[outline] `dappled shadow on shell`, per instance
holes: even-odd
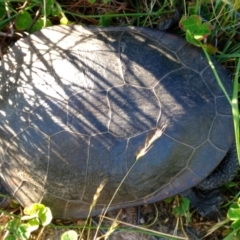
[[[184,40],[158,31],[141,28],[84,28],[79,26],[59,27],[55,26],[32,35],[16,43],[12,50],[4,57],[1,67],[0,131],[1,139],[1,175],[5,188],[9,191],[24,205],[42,201],[51,206],[56,217],[67,218],[85,217],[97,188],[105,179],[107,182],[101,193],[93,214],[99,213],[110,200],[115,190],[136,159],[136,154],[147,145],[160,129],[164,127],[164,133],[156,138],[125,181],[113,202],[112,209],[160,200],[180,192],[195,185],[215,168],[231,145],[232,137],[231,111],[209,68],[203,55],[197,50],[187,45]],[[231,84],[223,70],[217,66],[229,94]],[[213,163],[206,157],[202,159],[202,152],[206,149],[213,158],[220,159]],[[216,131],[222,131],[224,138],[215,138]],[[198,167],[200,163],[208,167],[200,171]]]

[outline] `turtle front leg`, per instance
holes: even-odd
[[[222,186],[232,180],[237,173],[239,165],[236,152],[236,147],[234,143],[222,161],[214,171],[206,178],[195,187],[184,192],[181,195],[189,199],[192,207],[196,208],[199,213],[203,216],[205,216],[213,212],[218,210],[219,206],[223,203],[223,199],[218,188]]]

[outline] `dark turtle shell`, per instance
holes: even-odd
[[[152,29],[128,27],[106,28],[86,28],[79,26],[55,26],[38,32],[18,41],[4,58],[1,67],[0,132],[1,140],[1,180],[4,187],[24,206],[34,202],[42,202],[51,208],[55,218],[77,218],[86,217],[96,191],[103,181],[107,181],[91,215],[98,214],[107,205],[119,184],[137,158],[141,156],[119,190],[111,205],[111,209],[138,205],[164,199],[194,186],[211,173],[221,161],[233,142],[233,129],[231,109],[224,95],[220,89],[201,50],[187,44],[182,38]],[[226,73],[215,61],[214,63],[225,87],[230,95],[232,85]]]

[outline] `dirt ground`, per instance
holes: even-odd
[[[199,239],[212,240],[222,240],[224,229],[220,229],[206,237],[204,237],[208,231],[220,219],[217,215],[216,220],[200,217],[197,213],[193,211],[190,224],[186,226],[184,217],[183,220],[183,228],[181,228],[181,219],[176,217],[172,213],[172,209],[173,203],[167,203],[164,201],[152,205],[145,205],[140,207],[121,209],[119,215],[119,211],[113,211],[108,213],[106,216],[114,220],[118,214],[118,220],[126,224],[121,223],[117,226],[117,230],[110,235],[108,239],[111,240],[158,240],[171,239],[170,236],[182,237],[178,239],[201,240]],[[39,236],[39,232],[33,235],[32,239],[36,239],[37,235],[42,240],[60,240],[62,234],[68,230],[66,225],[70,224],[81,225],[84,221],[80,220],[76,222],[69,222],[69,223],[58,221],[58,224],[65,226],[59,229],[49,228],[45,229]],[[145,227],[149,230],[152,230],[161,233],[169,234],[169,237],[165,236],[165,237],[156,236],[149,234],[139,233],[139,227]],[[92,226],[97,226],[99,222],[99,218],[95,216],[92,220]],[[112,221],[108,220],[104,220],[101,226],[111,226]],[[102,236],[108,231],[100,229],[98,237]],[[92,231],[89,239],[93,240],[95,235],[95,231]],[[83,240],[87,240],[86,236],[81,239]],[[129,228],[123,230],[119,228]],[[137,226],[135,228],[131,226],[131,225]]]

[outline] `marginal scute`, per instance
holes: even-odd
[[[41,186],[44,184],[46,177],[48,165],[48,143],[49,145],[48,139],[46,135],[32,128],[28,127],[28,128],[21,132],[15,137],[11,140],[7,149],[6,150],[5,160],[9,165],[9,173],[5,175],[7,175],[16,169],[17,175],[22,181],[26,181],[31,183],[37,186]]]
[[[209,134],[209,139],[212,144],[216,147],[225,152],[229,149],[233,141],[234,131],[233,125],[233,121],[232,116],[228,116],[218,115],[214,120],[213,124],[212,125],[211,130]],[[219,137],[219,134],[220,132],[222,137]]]
[[[128,184],[132,186],[131,192],[136,194],[140,198],[144,198],[144,196],[149,195],[154,192],[158,192],[162,185],[163,186],[176,176],[186,166],[186,162],[193,152],[193,148],[180,143],[170,138],[163,133],[161,137],[155,141],[149,150],[139,159],[130,173],[128,180],[130,183]],[[134,138],[130,139],[128,146],[127,157],[128,159],[132,159],[136,158],[135,154],[139,147],[144,146],[145,140],[148,136],[144,133],[142,136],[138,136]],[[144,174],[142,173],[143,169],[145,170]]]
[[[188,169],[192,171],[195,175],[199,177],[199,181],[207,177],[208,173],[206,173],[205,169],[208,169],[209,172],[211,172],[215,169],[218,164],[218,162],[213,160],[216,159],[223,159],[223,156],[224,158],[226,152],[222,151],[211,144],[211,142],[207,141],[205,143],[196,149],[191,157],[191,158],[188,165]]]
[[[67,205],[68,201],[65,199],[61,198],[61,196],[57,196],[55,195],[51,192],[45,192],[42,196],[41,202],[44,203],[45,206],[51,206],[51,211],[54,215],[55,220],[56,219],[59,219],[66,218],[64,215],[66,208],[67,210]],[[79,216],[77,212],[75,213],[76,217]],[[72,218],[69,215],[68,219]]]
[[[228,101],[226,96],[220,96],[222,97],[217,97],[216,100],[216,112],[220,115],[227,115],[231,116],[232,114],[232,109],[230,104],[229,101]]]
[[[106,181],[106,183],[102,190],[98,200],[98,204],[102,204],[106,203],[104,199],[110,199],[119,185],[121,179],[123,179],[127,171],[127,161],[126,157],[127,141],[125,138],[122,138],[109,133],[104,133],[106,134],[101,134],[91,137],[90,142],[89,154],[88,167],[86,175],[86,184],[85,188],[86,190],[84,195],[83,200],[87,202],[92,199],[100,185]],[[131,188],[124,182],[122,186],[118,192],[118,202],[130,201],[131,199],[136,200],[136,196],[131,194]],[[126,192],[130,193],[128,194],[128,200],[126,200]],[[111,172],[108,170],[111,169]],[[115,198],[113,202],[115,202]],[[101,166],[101,168],[98,167]]]
[[[89,142],[89,137],[72,132],[68,131],[63,131],[58,133],[51,137],[50,141],[49,152],[49,164],[47,174],[47,180],[45,186],[46,191],[52,193],[65,199],[79,200],[83,196],[86,185],[86,173],[88,168],[89,148],[90,140]]]
[[[192,45],[188,44],[185,44],[177,53],[177,55],[182,63],[187,67],[188,67],[193,70],[194,70],[199,73],[200,73],[208,66],[208,62],[203,52],[200,48],[197,48]]]
[[[217,82],[216,78],[210,66],[209,66],[205,68],[201,75],[202,75],[204,81],[208,87],[210,92],[216,97],[220,96],[224,96],[224,94],[222,90]],[[221,81],[222,79],[222,83],[225,89],[229,96],[233,95],[232,94],[232,86],[231,82],[227,73],[217,62],[212,59],[214,66],[214,67],[220,78]],[[228,81],[224,81],[224,79],[228,79]]]
[[[162,45],[173,52],[175,52],[175,53],[179,50],[186,45],[188,45],[185,40],[184,38],[180,38],[179,36],[166,33],[167,32],[163,32],[163,33],[159,39],[160,44]],[[177,41],[177,45],[176,43]]]

